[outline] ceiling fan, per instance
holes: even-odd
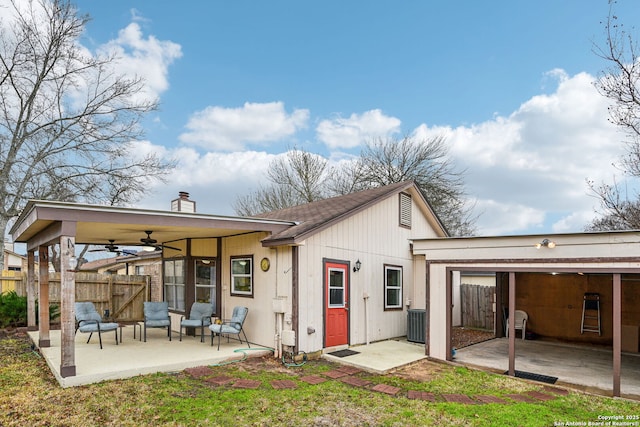
[[[173,249],[174,250],[181,251],[181,249],[179,248],[157,243],[157,240],[152,238],[150,234],[154,231],[145,231],[147,237],[139,239],[142,247],[143,245],[143,250],[150,250],[148,251],[156,250],[160,250],[163,248]]]
[[[135,255],[136,251],[127,250],[125,249],[121,249],[116,245],[115,244],[115,240],[111,239],[108,239],[109,243],[105,245],[102,249],[93,249],[88,251],[91,252],[97,252],[106,251],[120,255],[120,254],[131,255]]]

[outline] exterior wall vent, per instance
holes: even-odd
[[[407,227],[411,228],[412,217],[411,213],[412,209],[412,200],[410,195],[405,193],[400,193],[399,196],[400,205],[399,222],[401,226]]]
[[[407,316],[407,341],[419,343],[425,343],[426,330],[426,310],[422,309],[409,309]]]

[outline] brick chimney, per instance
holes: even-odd
[[[171,200],[171,211],[177,212],[194,213],[196,212],[196,205],[195,201],[189,200],[189,192],[180,191],[177,199]]]

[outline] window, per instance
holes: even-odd
[[[338,269],[329,269],[329,308],[345,307],[345,280],[344,270]]]
[[[173,260],[164,260],[164,285],[165,301],[167,301],[170,309],[183,312],[185,311],[185,264],[183,259],[177,259]]]
[[[252,256],[244,256],[240,257],[232,257],[231,262],[231,294],[238,296],[253,296],[253,267],[252,269],[253,260]]]
[[[384,281],[385,279],[384,287],[385,297],[384,295],[385,307],[384,305],[385,310],[390,309],[402,309],[402,267],[397,266],[385,265],[384,268]]]
[[[144,265],[135,265],[135,275],[144,275]]]
[[[399,193],[399,223],[401,226],[411,228],[412,218],[411,212],[412,210],[412,202],[411,195],[404,193]]]
[[[195,298],[196,302],[203,302],[212,304],[214,308],[214,312],[216,312],[216,261],[213,259],[195,259]]]

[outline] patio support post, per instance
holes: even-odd
[[[61,277],[61,358],[60,374],[63,378],[76,375],[75,356],[75,272],[76,265],[75,258],[75,236],[63,236],[60,239]]]
[[[38,342],[39,348],[50,347],[50,329],[49,306],[49,277],[48,266],[49,262],[48,251],[48,246],[39,246],[39,328],[39,344]]]
[[[511,376],[515,376],[515,306],[516,300],[515,277],[515,272],[509,272],[509,293],[508,310],[509,314],[508,319],[508,333],[509,363],[508,374]]]
[[[621,273],[613,274],[613,397],[620,397],[621,387],[621,306]]]
[[[35,282],[35,258],[34,251],[28,251],[27,256],[27,284],[26,288],[27,294],[27,329],[32,331],[37,329],[36,322],[36,315],[35,311],[36,295],[37,292]]]

